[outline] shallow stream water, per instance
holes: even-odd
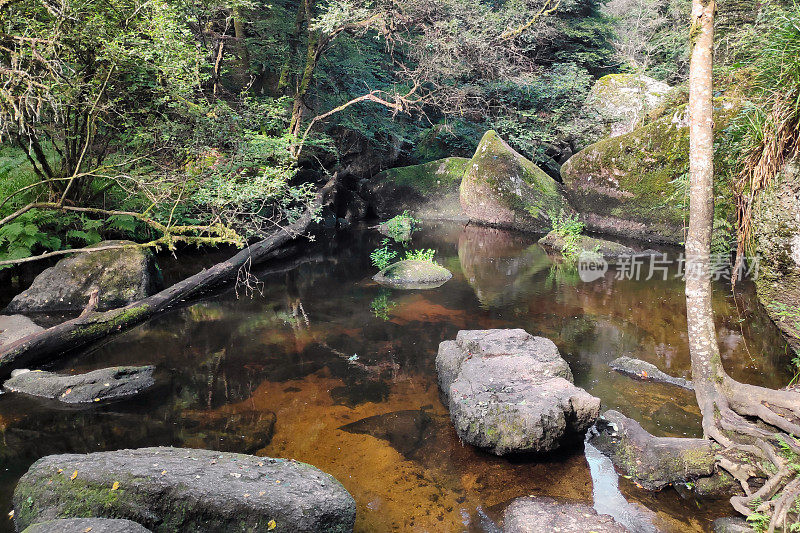
[[[299,247],[293,256],[258,270],[250,291],[231,288],[162,315],[54,368],[78,372],[114,365],[156,364],[158,386],[140,399],[90,409],[70,410],[13,394],[0,395],[0,510],[9,511],[14,484],[34,460],[46,454],[163,445],[189,446],[292,458],[310,463],[337,477],[357,500],[357,532],[496,531],[504,507],[516,497],[533,494],[587,501],[633,525],[642,516],[660,531],[709,531],[712,519],[728,513],[726,502],[700,501],[671,490],[651,494],[616,476],[603,457],[580,446],[543,457],[497,458],[460,443],[438,396],[434,362],[439,341],[454,338],[459,329],[518,327],[553,340],[571,366],[577,383],[602,400],[604,409],[613,408],[640,421],[653,434],[668,436],[700,436],[700,417],[692,391],[631,379],[613,372],[606,363],[622,355],[643,359],[676,376],[690,377],[683,285],[674,268],[664,278],[621,279],[613,267],[601,278],[588,283],[536,244],[536,237],[471,226],[430,223],[414,237],[413,247],[436,249],[438,259],[455,277],[439,288],[422,291],[387,290],[372,283],[368,254],[383,238],[373,230],[359,229],[320,237]],[[784,386],[791,377],[786,344],[756,302],[751,286],[745,282],[734,295],[722,280],[716,285],[714,300],[720,346],[726,368],[735,379],[773,387]],[[215,261],[216,256],[162,262],[168,282]],[[0,531],[13,531],[11,520],[0,519]]]

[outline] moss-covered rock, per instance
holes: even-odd
[[[593,433],[590,442],[601,451],[610,457],[618,471],[630,477],[644,488],[651,490],[659,490],[671,484],[693,481],[701,477],[711,476],[714,472],[716,450],[710,440],[689,438],[655,437],[643,429],[640,424],[616,411],[611,410],[604,413],[595,426],[597,431]]]
[[[96,252],[77,253],[60,261],[37,276],[29,289],[16,296],[6,308],[11,312],[43,312],[76,311],[84,309],[88,302],[91,294],[96,288],[99,292],[98,310],[118,308],[153,294],[162,284],[161,276],[151,250],[140,247],[129,241],[104,241],[92,247],[113,246],[124,246]]]
[[[574,244],[570,245],[564,236],[553,230],[537,242],[548,249],[561,253],[571,246],[575,248],[572,250],[577,256],[585,252],[596,254],[607,260],[616,260],[622,257],[628,257],[643,253],[623,244],[607,240],[597,238],[585,235],[581,235],[576,238]]]
[[[590,230],[615,235],[671,244],[682,244],[684,240],[684,228],[688,215],[688,197],[679,182],[688,172],[689,131],[685,107],[680,107],[671,114],[622,136],[605,139],[586,148],[569,159],[561,169],[567,196]],[[720,133],[737,109],[734,102],[721,98],[715,100],[714,117],[716,134]]]
[[[432,261],[412,260],[402,260],[390,265],[374,276],[373,280],[382,285],[399,289],[425,289],[439,287],[452,277],[452,272]]]
[[[464,175],[460,190],[461,206],[471,221],[495,227],[537,232],[547,231],[551,225],[549,214],[562,212],[569,213],[574,212],[564,197],[561,186],[533,163],[522,156],[501,139],[497,133],[490,129],[483,137]]]
[[[796,159],[786,165],[766,189],[759,194],[755,202],[753,220],[756,249],[759,257],[758,270],[756,281],[757,295],[770,316],[787,337],[794,350],[800,354],[800,159]]]
[[[671,88],[665,83],[641,74],[627,73],[605,75],[596,81],[586,101],[586,106],[595,111],[601,116],[605,123],[605,129],[610,136],[618,136],[631,132],[651,111],[659,107],[667,96]]]
[[[334,533],[352,532],[356,510],[353,498],[336,479],[308,464],[289,460],[212,451],[161,447],[95,453],[54,455],[39,459],[20,480],[14,492],[14,521],[19,532],[31,524],[59,518],[85,518],[90,517],[121,518],[134,521],[155,532],[200,531],[238,532],[269,531],[279,532]]]
[[[417,218],[435,220],[464,220],[465,216],[462,211],[459,201],[459,186],[469,161],[467,158],[450,157],[418,165],[394,168],[381,172],[371,179],[363,182],[360,189],[361,196],[366,199],[375,215],[381,218],[388,218],[408,211]]]
[[[90,518],[74,518],[72,519],[65,519],[55,520],[34,524],[25,529],[22,533],[136,533],[149,533],[151,531],[136,523],[128,520],[120,519]]]

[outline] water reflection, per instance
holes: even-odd
[[[368,254],[382,240],[378,233],[365,230],[321,238],[299,249],[295,257],[253,273],[263,282],[263,294],[238,299],[231,290],[159,317],[62,366],[61,370],[85,370],[117,364],[157,364],[159,387],[139,400],[78,412],[57,410],[11,393],[0,397],[1,462],[0,500],[8,508],[14,483],[34,459],[49,453],[80,452],[154,445],[192,446],[296,458],[316,465],[340,479],[358,502],[357,531],[488,531],[498,522],[506,504],[515,498],[530,493],[592,502],[593,480],[581,448],[539,458],[500,459],[459,443],[436,387],[434,360],[439,342],[466,328],[519,327],[554,340],[573,369],[577,383],[602,399],[605,408],[614,408],[641,421],[646,429],[660,435],[698,435],[700,415],[691,392],[664,385],[633,381],[610,370],[606,363],[622,355],[645,359],[673,375],[690,376],[683,291],[681,280],[655,281],[616,280],[612,271],[593,283],[582,283],[574,270],[545,254],[532,237],[474,226],[444,225],[428,227],[414,237],[414,247],[437,249],[437,259],[455,275],[446,285],[429,291],[386,291],[373,283]],[[736,299],[720,284],[713,297],[725,365],[735,379],[777,387],[789,380],[784,343],[756,303],[748,286]],[[618,490],[636,509],[648,508],[657,527],[669,531],[701,531],[727,505],[683,500],[676,492],[644,493],[620,478]]]

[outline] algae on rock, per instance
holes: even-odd
[[[548,213],[557,212],[573,213],[574,211],[564,197],[561,185],[533,163],[518,153],[499,137],[495,131],[489,130],[483,137],[464,175],[460,190],[461,206],[471,221],[495,227],[537,232],[544,232],[550,229],[551,223]]]

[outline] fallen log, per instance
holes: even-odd
[[[262,240],[245,248],[230,258],[183,280],[157,293],[123,307],[103,312],[91,311],[80,316],[18,340],[4,347],[0,353],[0,378],[5,378],[15,369],[36,366],[54,359],[59,355],[86,347],[109,335],[121,332],[143,322],[177,304],[195,296],[228,279],[235,278],[242,267],[258,263],[276,249],[306,232],[318,211],[327,201],[336,181],[335,175],[320,190],[311,206],[293,223],[278,229]]]

